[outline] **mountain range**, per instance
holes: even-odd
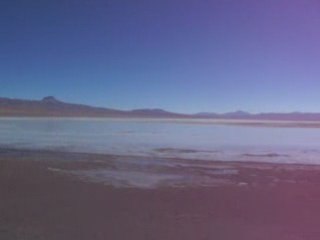
[[[212,112],[202,112],[194,114],[184,114],[171,112],[160,109],[138,109],[126,111],[108,108],[96,107],[80,104],[69,103],[61,101],[52,96],[48,96],[40,100],[29,100],[5,98],[0,98],[0,116],[7,117],[108,117],[131,118],[176,118],[199,119],[235,119],[258,120],[275,120],[298,121],[320,121],[320,113],[305,113],[301,112],[283,113],[266,113],[252,114],[248,112],[238,111],[220,114]]]
[[[80,104],[69,103],[61,101],[52,96],[48,96],[40,100],[28,100],[18,99],[4,98],[0,98],[0,116],[43,117],[138,117],[145,117],[180,118],[191,117],[186,114],[179,114],[170,112],[160,109],[139,109],[128,111],[114,109],[108,108],[96,107]]]

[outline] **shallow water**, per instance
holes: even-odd
[[[227,125],[221,125],[208,122],[204,123],[197,121],[180,122],[176,121],[102,119],[90,119],[80,118],[76,119],[56,118],[0,118],[0,146],[5,147],[27,149],[45,149],[76,152],[101,153],[138,156],[153,156],[167,158],[177,158],[230,161],[251,161],[291,163],[313,163],[320,164],[320,128],[286,128],[258,127]]]

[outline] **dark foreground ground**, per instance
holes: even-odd
[[[80,157],[70,154],[43,152],[19,152],[0,150],[0,240],[7,240],[197,240],[298,240],[320,240],[320,168],[304,166],[288,166],[261,164],[231,163],[241,170],[236,178],[238,183],[212,187],[208,186],[162,187],[151,189],[125,188],[116,188],[97,183],[84,182],[71,176],[48,170],[48,168],[81,169],[88,167],[85,161],[74,161],[66,162],[61,159]],[[83,156],[80,158],[103,158],[107,163],[110,156]]]

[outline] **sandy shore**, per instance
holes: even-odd
[[[207,163],[208,167],[219,168],[228,166],[238,170],[236,174],[213,175],[209,177],[226,180],[229,184],[213,185],[208,184],[162,185],[153,188],[125,187],[115,187],[104,182],[87,181],[67,172],[78,170],[116,168],[113,164],[117,157],[104,155],[63,153],[39,151],[18,151],[1,149],[0,154],[0,239],[9,240],[104,240],[108,239],[115,240],[196,240],[216,239],[223,240],[299,240],[320,239],[320,168],[313,166],[265,164],[251,163]],[[199,174],[199,166],[191,170],[189,166],[187,174]],[[175,171],[185,171],[184,167],[180,170],[175,168]],[[61,172],[52,169],[66,170]]]

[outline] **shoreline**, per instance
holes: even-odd
[[[176,118],[156,117],[158,118],[150,117],[97,117],[83,116],[85,117],[77,116],[8,116],[0,115],[0,120],[32,120],[36,119],[41,120],[75,120],[84,121],[88,120],[93,121],[124,121],[139,122],[143,123],[147,122],[164,123],[186,124],[209,125],[219,125],[234,126],[257,127],[284,128],[320,128],[320,120],[289,120],[247,119],[234,119],[212,118]]]
[[[246,155],[250,155],[247,157],[257,157],[260,159],[256,161],[252,160],[213,160],[205,159],[189,158],[167,157],[158,156],[138,155],[121,154],[101,153],[86,152],[70,151],[64,151],[62,147],[62,149],[38,149],[24,148],[6,147],[0,146],[0,161],[5,157],[11,157],[13,156],[21,158],[19,159],[25,158],[31,160],[35,158],[41,157],[43,155],[47,156],[53,160],[58,160],[65,162],[60,158],[66,156],[72,160],[79,160],[79,156],[83,161],[88,161],[92,159],[112,159],[114,160],[119,158],[134,159],[153,159],[169,161],[176,161],[184,163],[203,163],[208,164],[237,165],[245,165],[253,167],[266,165],[267,166],[278,166],[289,167],[315,168],[319,167],[320,170],[320,164],[313,163],[281,162],[267,161],[263,161],[258,157],[262,157],[265,155],[266,158],[272,158],[273,156],[268,157],[268,154],[243,154]],[[186,150],[184,149],[176,149],[179,150]],[[25,156],[18,156],[22,154]],[[278,154],[276,153],[270,153],[273,154]]]
[[[211,177],[226,178],[236,184],[209,185],[161,186],[154,188],[116,187],[97,182],[84,181],[72,175],[51,171],[50,168],[57,168],[67,170],[83,170],[104,168],[115,169],[114,162],[120,160],[117,156],[93,154],[84,154],[42,151],[18,151],[1,149],[0,154],[0,238],[8,240],[74,240],[104,239],[121,240],[155,240],[166,239],[171,240],[218,239],[229,240],[233,239],[246,240],[290,240],[294,239],[313,240],[319,239],[318,223],[320,219],[320,166],[285,165],[253,163],[211,163],[205,167],[219,168],[232,167],[238,169],[238,175],[215,175]],[[178,171],[196,175],[199,173],[203,174],[203,168],[197,166],[185,168],[182,166]],[[123,162],[118,166],[136,167]],[[134,158],[126,157],[128,161]]]

